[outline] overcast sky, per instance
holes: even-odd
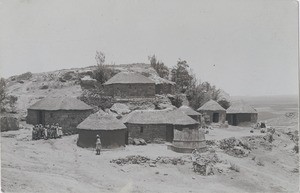
[[[186,60],[199,79],[210,82],[223,89],[231,95],[273,95],[298,94],[298,9],[297,1],[293,0],[189,0],[121,0],[117,1],[109,0],[21,0],[0,0],[0,76],[7,77],[29,71],[38,72],[68,68],[95,65],[95,51],[99,50],[105,53],[107,62],[117,64],[147,62],[147,55],[154,54],[168,66],[173,67],[179,58]]]

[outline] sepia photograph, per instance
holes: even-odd
[[[24,193],[218,193],[246,193],[299,192],[299,2],[295,0],[74,0],[0,0],[0,104],[1,192]]]

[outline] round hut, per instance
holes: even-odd
[[[207,101],[204,105],[196,110],[202,114],[202,116],[206,117],[207,115],[208,119],[208,123],[224,123],[226,118],[226,110],[220,105],[215,101],[213,100]]]
[[[168,119],[173,123],[174,136],[172,144],[170,147],[170,149],[176,152],[183,153],[190,153],[194,150],[196,149],[201,152],[205,151],[206,149],[206,145],[204,132],[200,129],[199,128],[199,123],[182,112],[178,110],[174,111],[170,111],[168,115]]]
[[[198,112],[194,110],[190,107],[185,105],[183,105],[179,108],[178,109],[190,117],[199,122],[201,121],[201,114]]]
[[[77,126],[78,132],[78,139],[77,144],[78,146],[87,148],[90,147],[95,147],[96,140],[96,136],[100,134],[101,143],[103,148],[111,149],[114,148],[125,146],[125,131],[126,127],[121,121],[114,117],[114,116],[98,112],[98,113],[93,114],[88,117],[82,122]]]
[[[249,105],[243,102],[233,102],[231,106],[227,109],[226,114],[227,112],[226,119],[228,122],[228,124],[236,126],[240,125],[244,125],[246,126],[254,124],[257,122],[258,114],[256,110],[257,109],[255,109]]]
[[[90,115],[93,111],[93,108],[80,100],[70,97],[47,97],[38,101],[31,106],[27,109],[27,113],[26,122],[33,125],[40,124],[44,125],[47,124],[53,124],[58,123],[62,128],[65,134],[77,133],[76,129],[77,125]]]

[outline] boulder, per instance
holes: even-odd
[[[110,109],[111,111],[121,115],[123,114],[127,114],[130,113],[130,110],[128,106],[124,104],[120,103],[115,103]]]
[[[38,88],[42,89],[48,89],[50,87],[47,85],[43,85]]]
[[[3,116],[5,117],[1,117],[0,120],[1,132],[4,131],[14,130],[18,130],[19,128],[19,120],[18,122],[17,118],[10,116]]]

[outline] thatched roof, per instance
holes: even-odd
[[[75,98],[69,97],[47,97],[43,99],[42,99],[31,106],[27,109],[36,110],[48,110],[52,111],[57,110],[87,110],[92,109],[92,107],[79,100]]]
[[[105,81],[104,85],[117,84],[137,84],[135,83],[144,84],[150,83],[154,84],[154,82],[148,78],[138,73],[129,73],[121,72],[110,78],[106,83]]]
[[[211,101],[206,102],[204,105],[197,109],[197,111],[205,110],[216,111],[226,111],[224,108],[215,101],[213,100],[209,100]]]
[[[255,113],[256,115],[257,111],[254,108],[247,104],[242,102],[234,102],[236,103],[232,103],[232,105],[228,108],[226,112],[227,112],[227,114],[245,113]]]
[[[108,114],[99,113],[95,113],[86,118],[86,119],[77,126],[77,129],[90,130],[113,130],[126,129],[126,126],[119,120],[113,116]]]
[[[183,125],[190,125],[197,124],[199,123],[185,114],[181,111],[177,110],[135,110],[123,118],[123,123],[142,124],[162,124]]]
[[[182,106],[179,108],[177,109],[185,113],[186,115],[191,116],[200,116],[201,114],[191,108],[191,107],[183,105],[184,106]]]

